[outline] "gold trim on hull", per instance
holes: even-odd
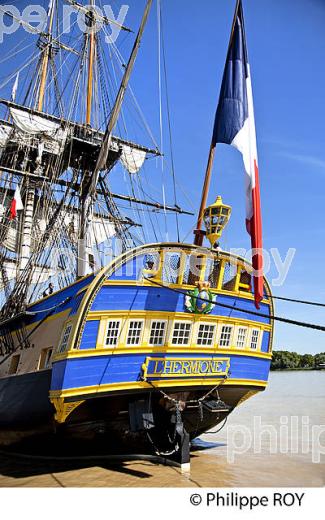
[[[132,390],[130,391],[153,389],[154,386],[158,389],[166,387],[180,388],[189,386],[202,387],[216,386],[219,380],[217,379],[207,379],[189,379],[180,381],[179,379],[175,379],[160,381],[156,381],[149,383],[143,381],[139,381],[130,383],[117,383],[69,389],[60,391],[50,391],[50,397],[52,402],[56,399],[61,398],[76,397],[93,394],[95,398],[100,393]],[[267,385],[267,381],[257,380],[234,379],[224,380],[221,377],[222,386],[252,386],[265,388]]]

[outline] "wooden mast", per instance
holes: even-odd
[[[195,237],[194,242],[195,245],[201,246],[203,242],[203,238],[205,233],[202,229],[204,211],[206,207],[207,200],[211,178],[213,164],[214,160],[216,145],[212,137],[209,153],[208,161],[202,193],[201,201],[196,228],[194,232]]]
[[[94,202],[96,198],[96,190],[100,171],[105,169],[115,126],[118,119],[134,65],[138,52],[153,0],[148,0],[145,9],[137,36],[128,62],[122,80],[111,114],[97,161],[96,165],[85,190],[82,197],[82,203],[81,220],[79,240],[78,263],[78,270],[79,276],[83,276],[88,273],[89,267],[89,256],[87,252],[87,240],[93,207]]]
[[[86,124],[91,125],[92,100],[93,96],[93,73],[95,52],[96,38],[94,28],[94,22],[95,22],[93,10],[95,4],[95,0],[90,0],[90,7],[93,9],[90,9],[88,14],[89,20],[89,30],[90,32],[88,36],[88,75],[87,96],[86,119]]]
[[[215,154],[216,146],[214,139],[214,135],[213,134],[210,146],[208,160],[204,182],[201,199],[201,201],[196,228],[194,231],[195,238],[194,239],[194,244],[200,246],[202,245],[205,233],[202,229],[204,211],[206,207],[210,184]],[[236,5],[232,26],[231,34],[229,42],[227,56],[229,51],[229,50],[232,39],[236,21],[239,7],[241,0],[237,0]]]
[[[98,157],[96,166],[93,175],[91,188],[94,194],[98,176],[100,170],[105,168],[106,163],[112,139],[112,133],[117,122],[130,78],[138,52],[145,27],[152,4],[152,0],[148,0],[146,6],[138,33],[127,65],[111,114],[106,130],[102,146]]]
[[[50,7],[49,13],[48,36],[48,41],[43,52],[40,86],[39,95],[37,106],[38,112],[43,110],[45,91],[47,78],[49,58],[50,58],[50,51],[52,36],[52,32],[54,16],[54,4],[56,0],[52,0]]]
[[[20,247],[20,255],[18,273],[22,273],[27,266],[30,256],[32,241],[32,232],[34,212],[35,194],[35,179],[27,179],[27,183],[26,192],[24,213],[23,217]],[[36,105],[37,111],[43,111],[45,93],[51,44],[54,15],[54,10],[55,0],[50,0],[48,16],[49,17],[47,38],[48,38],[43,54],[41,70],[41,74],[39,94]],[[41,166],[41,158],[38,156],[36,168],[34,172],[35,177],[44,172]]]

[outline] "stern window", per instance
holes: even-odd
[[[153,321],[151,324],[151,328],[150,335],[149,344],[155,346],[159,346],[164,345],[165,341],[166,327],[166,322],[164,321]]]
[[[230,344],[232,332],[232,326],[226,326],[225,324],[222,328],[220,338],[220,343],[219,341],[220,346],[225,347],[229,346]]]
[[[172,340],[172,344],[175,345],[188,345],[190,339],[191,327],[191,323],[177,322],[175,322],[174,327]]]
[[[255,329],[252,330],[251,342],[251,346],[250,344],[251,349],[256,350],[257,348],[259,336],[259,330]]]
[[[200,323],[199,327],[197,343],[199,345],[204,345],[211,346],[213,343],[215,329],[215,325],[201,324]]]
[[[243,348],[245,347],[247,332],[247,328],[240,327],[238,328],[237,343],[237,348]]]
[[[141,341],[141,337],[143,325],[143,321],[130,321],[127,339],[127,345],[139,345],[140,341]]]
[[[108,324],[106,339],[106,346],[116,346],[118,342],[119,336],[120,325],[120,321],[109,321]]]

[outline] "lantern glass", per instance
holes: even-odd
[[[221,235],[223,230],[227,224],[229,220],[231,212],[231,207],[223,204],[221,197],[218,197],[215,203],[207,207],[204,212],[204,221],[206,229],[206,234],[213,247]]]

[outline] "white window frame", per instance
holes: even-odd
[[[249,330],[247,326],[240,326],[240,324],[237,328],[236,339],[236,348],[240,350],[245,349],[247,345],[248,341],[249,334]],[[238,344],[239,338],[239,332],[240,330],[244,330],[245,331],[245,335],[243,343],[243,346],[239,346]]]
[[[72,322],[70,322],[65,325],[65,326],[62,334],[60,340],[59,346],[58,353],[62,353],[66,352],[70,338],[73,327],[73,326]],[[68,334],[67,335],[68,328],[69,330]]]
[[[262,336],[262,330],[255,327],[251,329],[251,332],[249,340],[249,349],[252,351],[259,351],[260,349],[261,340]],[[252,333],[256,332],[258,333],[257,337],[257,341],[254,343],[255,347],[255,348],[252,347],[254,334]]]
[[[111,318],[113,319],[108,319],[106,324],[104,340],[104,348],[116,348],[120,342],[120,340],[122,329],[121,325],[122,321],[121,319],[117,319]],[[116,338],[116,343],[107,343],[109,328],[109,324],[113,322],[119,324],[117,330],[118,330]]]
[[[193,325],[192,321],[186,320],[174,320],[172,323],[170,335],[170,345],[175,346],[173,347],[186,346],[190,346],[192,337],[193,329]],[[175,327],[175,325],[182,325],[182,324],[190,326],[188,338],[188,340],[185,344],[184,342],[180,343],[176,342],[176,343],[173,342]]]
[[[152,319],[150,321],[150,325],[148,333],[148,345],[154,347],[161,347],[165,345],[166,341],[167,332],[168,326],[168,320]],[[163,333],[162,342],[158,344],[154,343],[151,343],[150,338],[151,340],[151,335],[153,324],[154,323],[163,323],[164,325]]]
[[[217,324],[215,323],[202,322],[198,322],[197,326],[196,339],[196,345],[200,347],[205,347],[209,348],[214,346],[217,330]],[[213,331],[211,343],[199,343],[199,339],[200,329],[201,326],[206,326],[213,327]]]
[[[128,322],[128,326],[126,336],[125,345],[128,346],[135,347],[140,345],[143,339],[144,329],[144,325],[145,321],[144,319],[140,319],[134,318],[135,319],[130,319]],[[127,340],[129,340],[130,327],[131,323],[135,323],[133,322],[141,323],[140,333],[139,335],[139,339],[138,343],[131,343]]]
[[[230,348],[231,346],[233,336],[234,332],[234,325],[224,323],[220,325],[220,329],[218,341],[218,346],[221,348]],[[230,328],[229,344],[227,345],[222,345],[221,342],[221,340],[224,326]]]

